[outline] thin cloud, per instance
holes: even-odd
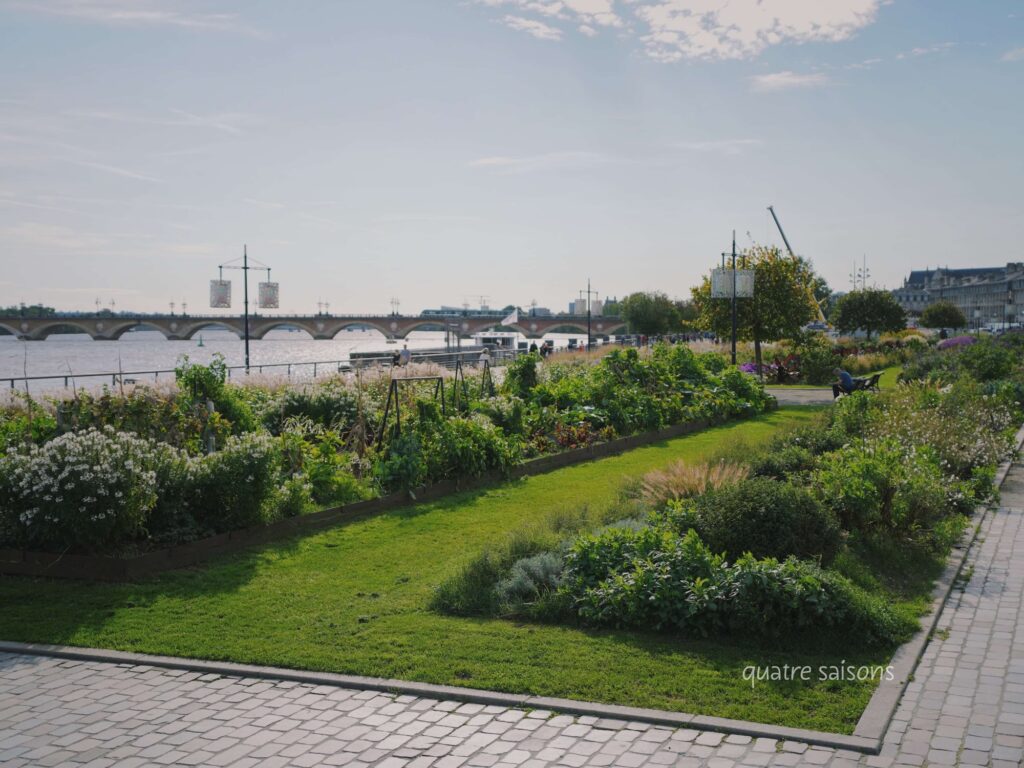
[[[164,180],[128,169],[102,163],[84,161],[66,158],[65,162],[119,176],[132,179],[157,183],[162,183]]]
[[[726,139],[720,140],[677,142],[673,145],[677,148],[692,151],[706,153],[716,153],[728,155],[738,155],[745,149],[762,145],[764,143],[759,139]]]
[[[239,30],[253,32],[241,24],[236,15],[225,13],[192,13],[181,9],[180,4],[158,0],[17,0],[8,5],[13,9],[99,24],[129,26],[167,26],[200,30]]]
[[[1005,62],[1014,62],[1024,60],[1024,47],[1020,47],[1006,52],[1002,55],[1001,60]]]
[[[584,151],[572,150],[517,157],[509,156],[491,156],[479,158],[470,163],[471,167],[493,169],[505,173],[521,173],[559,169],[583,168],[608,163],[612,159],[606,154]]]
[[[544,40],[557,41],[561,40],[563,35],[561,30],[537,20],[533,20],[522,17],[510,15],[506,15],[501,21],[507,26],[514,30],[523,31],[538,39]]]
[[[944,42],[927,46],[916,47],[908,51],[898,53],[895,58],[898,60],[903,60],[909,58],[915,58],[932,54],[947,52],[957,45],[953,42]]]
[[[68,208],[32,202],[12,197],[0,195],[0,206],[4,206],[15,207],[34,210],[42,210],[76,215],[80,212]]]
[[[826,85],[829,81],[826,75],[819,73],[810,73],[804,74],[787,71],[755,76],[751,78],[752,90],[760,92],[770,92],[795,89],[817,88]]]
[[[69,117],[132,124],[140,124],[171,127],[195,127],[212,129],[239,136],[244,131],[234,123],[248,118],[242,115],[231,113],[205,116],[192,113],[179,109],[173,108],[168,111],[173,116],[142,114],[134,112],[111,110],[68,110],[63,113]]]

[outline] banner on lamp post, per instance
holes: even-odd
[[[279,308],[279,284],[276,282],[260,282],[258,288],[259,307],[263,308]]]
[[[754,293],[754,269],[739,269],[735,270],[722,268],[712,270],[711,298],[724,298],[729,299],[733,298],[733,287],[735,278],[735,292],[736,298],[752,298]]]
[[[210,308],[231,308],[231,280],[210,280]]]

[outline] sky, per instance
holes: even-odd
[[[246,246],[280,284],[281,312],[372,313],[415,312],[442,304],[539,305],[563,311],[589,280],[601,298],[652,289],[683,298],[732,245],[782,244],[766,209],[773,204],[796,253],[808,257],[835,290],[849,290],[851,272],[866,262],[870,284],[895,288],[912,268],[998,264],[1024,260],[1019,228],[1024,219],[1024,1],[994,0],[310,0],[302,3],[224,0],[0,0],[0,306],[25,301],[71,309],[164,310],[187,303],[189,312],[208,311],[210,280]],[[224,272],[235,281],[235,310],[240,309],[240,273]]]

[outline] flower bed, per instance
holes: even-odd
[[[1010,390],[991,394],[984,383],[964,378],[942,387],[922,381],[882,395],[859,393],[841,400],[813,428],[791,433],[752,455],[724,457],[734,469],[726,470],[716,461],[651,477],[634,489],[631,513],[604,528],[561,538],[550,533],[529,535],[501,558],[487,552],[438,589],[433,608],[444,612],[497,615],[587,625],[663,631],[687,637],[727,635],[891,646],[907,638],[917,627],[917,615],[905,604],[907,585],[920,582],[917,564],[941,560],[963,530],[975,508],[992,497],[995,466],[1009,455],[1022,408]],[[468,599],[467,589],[488,597]]]
[[[401,389],[402,429],[383,420],[389,380],[375,378],[353,383],[338,379],[301,389],[228,385],[221,361],[209,367],[184,364],[178,371],[178,390],[162,394],[141,387],[125,395],[87,395],[42,405],[29,402],[0,414],[0,436],[8,448],[0,460],[0,546],[94,553],[137,552],[284,519],[328,507],[449,480],[506,472],[526,459],[672,426],[759,413],[771,402],[760,387],[713,355],[698,356],[685,347],[661,347],[643,359],[634,350],[614,351],[595,364],[570,363],[541,366],[536,356],[525,356],[510,367],[501,393],[484,392],[483,382],[471,379],[456,401],[451,380],[446,401],[436,400],[428,387],[415,383]]]

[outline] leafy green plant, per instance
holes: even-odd
[[[698,529],[702,537],[713,550],[726,553],[734,559],[749,551],[758,557],[772,557],[784,559],[790,556],[820,560],[827,565],[833,559],[841,544],[841,534],[838,522],[831,512],[823,508],[811,492],[799,486],[766,478],[752,478],[696,497],[694,508]]]
[[[683,537],[649,528],[639,531],[616,529],[576,540],[566,556],[563,586],[583,622],[599,625],[648,628],[700,637],[729,633],[765,637],[854,632],[867,644],[890,644],[909,635],[913,623],[900,621],[882,601],[872,598],[839,575],[827,572],[812,563],[791,559],[784,561],[743,556],[733,564],[714,554],[692,529]]]
[[[265,434],[254,433],[230,438],[220,450],[203,458],[198,469],[196,483],[198,501],[194,515],[200,523],[218,532],[247,527],[269,521],[275,516],[272,501],[277,490],[281,458],[280,447],[273,438]]]

